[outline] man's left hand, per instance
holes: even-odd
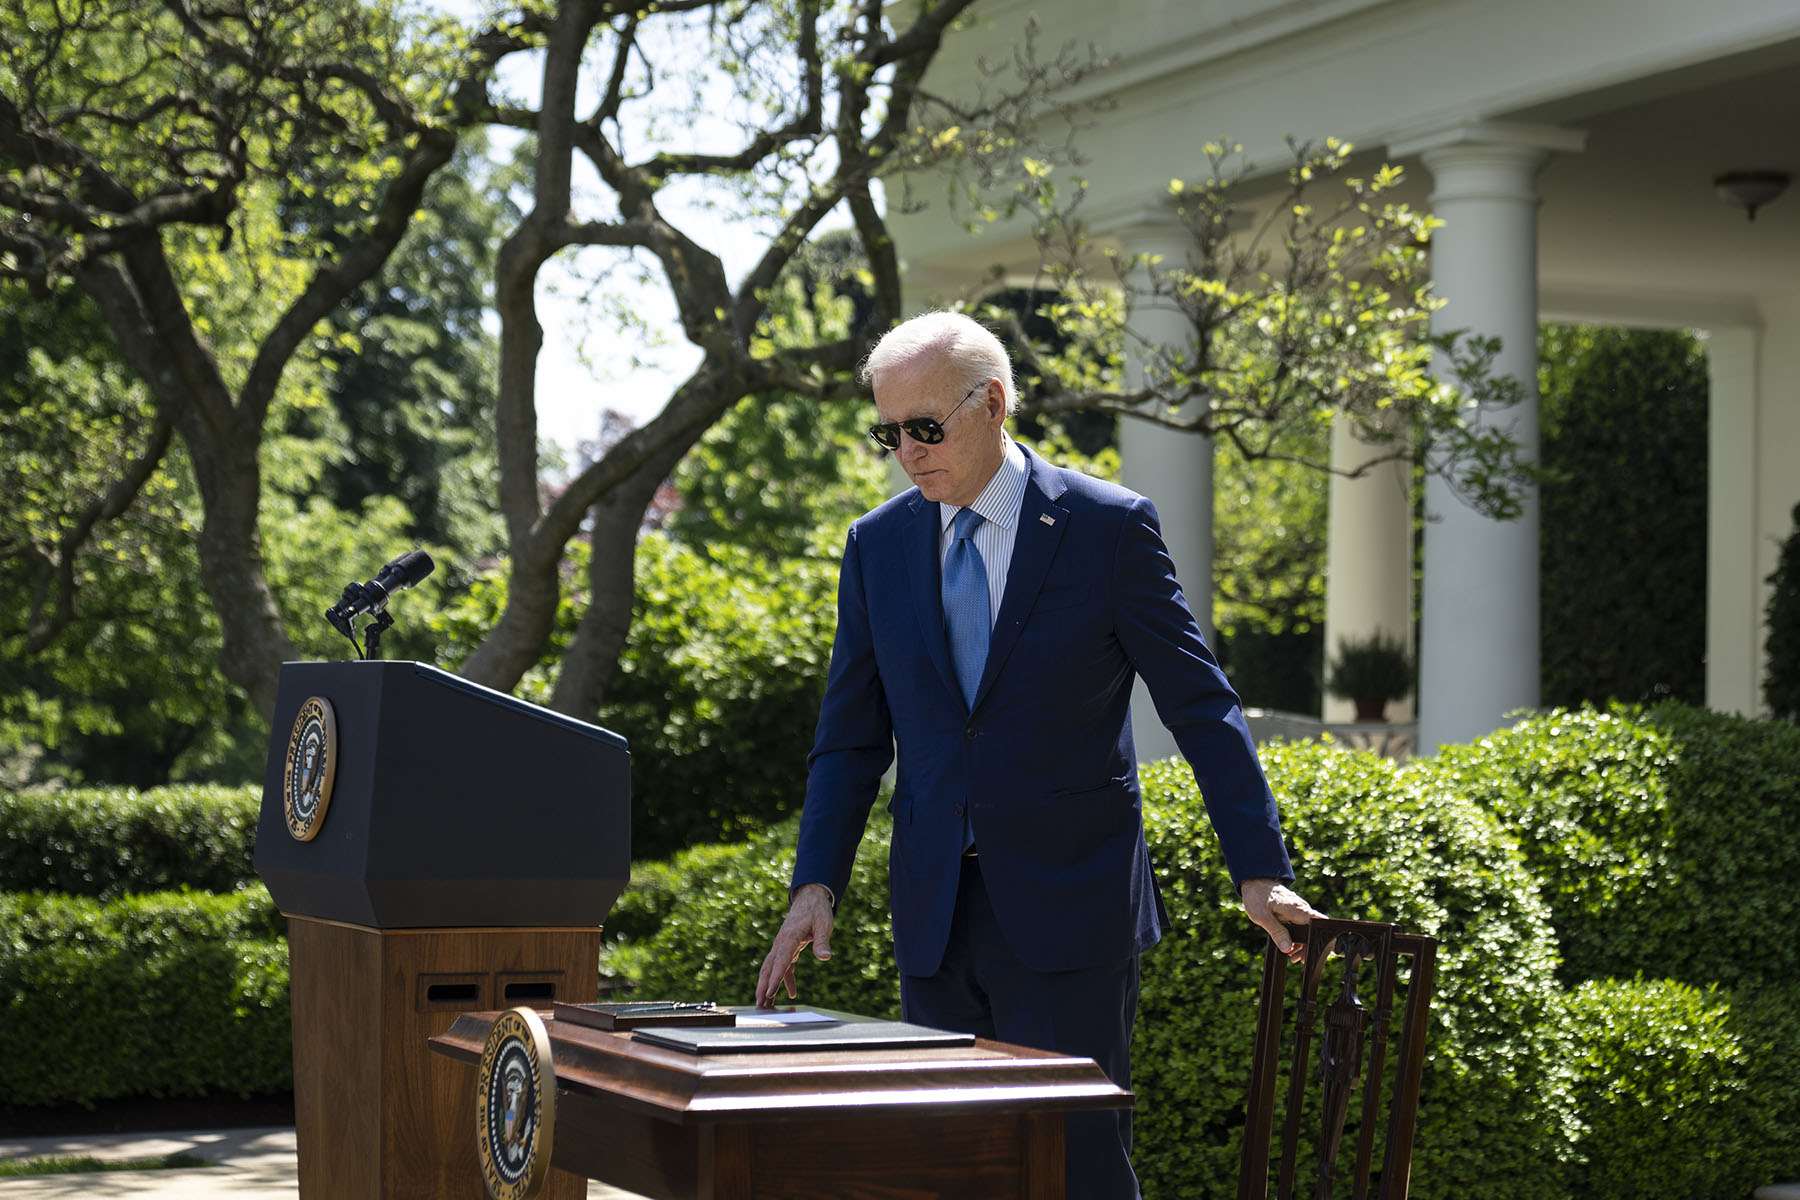
[[[1278,950],[1287,955],[1292,962],[1304,959],[1305,940],[1294,938],[1286,927],[1290,924],[1305,925],[1315,918],[1324,918],[1325,914],[1315,909],[1285,884],[1274,879],[1258,878],[1243,881],[1240,892],[1246,911],[1251,920],[1267,932]]]

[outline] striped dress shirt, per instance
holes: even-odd
[[[983,559],[988,587],[990,629],[997,619],[1004,593],[1010,562],[1017,536],[1028,472],[1023,453],[1011,438],[1006,437],[1003,463],[981,493],[970,506],[984,518],[971,539]],[[955,540],[953,524],[962,507],[940,503],[940,568]]]

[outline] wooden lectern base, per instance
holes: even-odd
[[[1093,1061],[982,1040],[965,1047],[690,1054],[634,1040],[632,1034],[547,1019],[556,1072],[556,1123],[552,1135],[552,1165],[662,1200],[1064,1200],[1064,1116],[1073,1111],[1130,1107],[1134,1097],[1113,1084]],[[431,1045],[469,1087],[478,1061],[496,1013],[462,1016]]]
[[[523,1004],[547,1008],[555,1001],[592,1002],[596,995],[600,928],[378,929],[290,915],[289,938],[299,1189],[301,1200],[413,1200],[420,1197],[485,1197],[477,1156],[471,1073],[455,1062],[430,1052],[429,1038],[445,1033],[460,1014]],[[583,1200],[586,1179],[553,1170],[544,1194],[554,1200]]]

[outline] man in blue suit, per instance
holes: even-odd
[[[1125,489],[1051,466],[1010,439],[1002,426],[1017,402],[1007,354],[991,332],[963,314],[931,313],[896,327],[873,351],[865,367],[880,418],[870,435],[894,453],[916,486],[851,525],[839,582],[839,622],[810,767],[789,913],[760,972],[758,1004],[796,995],[795,964],[806,945],[826,960],[835,904],[848,887],[853,858],[882,776],[898,754],[890,864],[892,922],[905,1018],[918,1023],[1095,1059],[1121,1087],[1130,1087],[1129,1044],[1138,991],[1138,954],[1160,939],[1164,918],[1146,850],[1128,705],[1138,675],[1195,773],[1246,912],[1286,954],[1300,953],[1284,924],[1321,916],[1285,885],[1293,880],[1276,812],[1237,698],[1207,648],[1177,583],[1151,502]],[[1073,1114],[1065,1132],[1069,1200],[1134,1200],[1129,1111]]]

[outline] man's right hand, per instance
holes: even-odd
[[[773,1007],[777,1000],[779,986],[785,984],[789,1000],[797,997],[795,966],[806,947],[811,943],[815,958],[823,961],[831,958],[830,937],[835,925],[830,891],[820,884],[805,884],[794,892],[788,913],[762,966],[756,990],[756,1004],[760,1007]]]

